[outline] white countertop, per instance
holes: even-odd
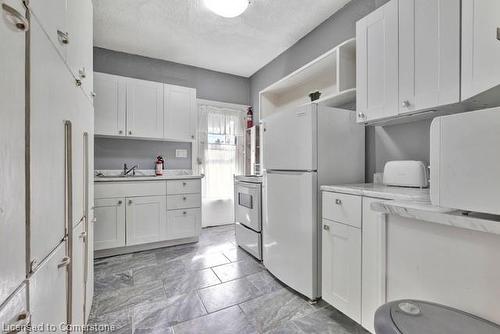
[[[443,208],[435,206],[428,202],[391,201],[381,201],[372,203],[371,208],[376,211],[391,215],[395,215],[420,221],[435,223],[445,225],[482,232],[496,234],[500,235],[500,216],[496,216],[477,213],[471,213],[464,215],[463,211]]]
[[[429,189],[411,188],[388,186],[381,184],[365,183],[367,184],[359,184],[337,185],[332,186],[324,185],[320,187],[322,191],[336,192],[340,193],[347,194],[392,200],[401,200],[410,201],[429,202],[430,200]]]
[[[202,174],[194,174],[189,170],[168,170],[164,171],[164,175],[160,176],[154,175],[154,171],[150,170],[137,170],[135,176],[120,176],[122,172],[121,170],[98,170],[94,172],[104,175],[102,176],[94,176],[94,182],[113,182],[136,181],[146,181],[169,180],[196,179],[200,179],[205,176]]]

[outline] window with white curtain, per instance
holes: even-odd
[[[234,175],[243,174],[244,158],[244,134],[245,114],[243,109],[236,109],[200,104],[199,138],[200,172],[205,174],[203,190],[203,198],[210,200],[233,200],[234,194]]]

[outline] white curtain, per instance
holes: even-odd
[[[208,200],[233,200],[234,194],[234,185],[233,176],[243,172],[244,160],[244,135],[245,113],[240,109],[223,108],[204,104],[200,104],[199,109],[199,156],[200,172],[205,174],[203,189],[203,197]]]

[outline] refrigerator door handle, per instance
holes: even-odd
[[[317,171],[315,170],[267,170],[266,169],[265,174],[272,174],[291,175],[300,175],[308,173],[314,173]]]

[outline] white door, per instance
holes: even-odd
[[[126,86],[124,78],[112,75],[96,72],[94,75],[94,87],[96,95],[94,99],[95,121],[95,135],[112,135],[125,136],[126,126]]]
[[[127,136],[150,138],[163,138],[163,84],[161,83],[147,81],[129,78],[126,78],[126,84],[127,132]]]
[[[183,210],[169,210],[167,214],[166,225],[166,236],[162,239],[168,240],[172,240],[177,239],[198,237],[200,233],[201,227],[201,209],[185,209]]]
[[[317,107],[314,105],[308,105],[299,108],[286,110],[273,114],[265,118],[263,122],[263,160],[264,168],[268,170],[317,170]]]
[[[147,196],[145,197],[137,197],[127,198],[126,215],[126,245],[128,246],[160,241],[165,229],[166,221],[166,215],[167,211],[166,206],[166,196]]]
[[[26,250],[25,225],[25,89],[25,33],[8,20],[0,20],[0,39],[3,46],[0,55],[0,89],[2,96],[0,101],[0,161],[0,244],[3,250],[0,254],[0,302],[1,303],[18,287],[26,276],[25,263]],[[4,6],[8,6],[24,17],[23,5],[20,0],[3,1]],[[13,20],[13,14],[9,15],[4,8],[1,15]]]
[[[67,296],[68,290],[68,266],[71,260],[66,254],[66,245],[64,241],[57,248],[41,265],[29,279],[29,297],[30,311],[32,315],[32,327],[51,325],[55,327],[47,330],[44,332],[59,333],[67,333],[66,331],[62,331],[58,324],[67,324],[67,304],[68,300]]]
[[[371,209],[371,203],[382,200],[378,199],[363,197],[363,218],[362,241],[362,307],[361,312],[362,326],[374,334],[374,318],[376,310],[382,305],[386,303],[386,219],[386,215],[375,211]]]
[[[94,249],[97,250],[106,249],[125,246],[125,198],[114,198],[112,199],[96,199],[94,212],[95,216],[94,231]]]
[[[311,299],[315,299],[319,295],[318,278],[318,234],[319,224],[317,220],[317,173],[303,172],[266,172],[263,191],[264,195],[263,248],[263,258],[265,267],[275,276],[289,286]]]
[[[165,84],[164,87],[164,138],[186,141],[191,141],[195,139],[197,125],[196,90],[192,88],[170,85]]]
[[[90,98],[93,87],[93,16],[93,8],[91,0],[80,0],[78,1],[67,1],[67,23],[68,31],[71,41],[67,47],[67,62],[74,76],[80,79],[82,83],[82,88]]]
[[[72,324],[79,325],[83,325],[85,322],[85,311],[84,307],[85,297],[85,262],[86,258],[85,253],[85,240],[86,236],[85,227],[85,222],[82,222],[74,228],[73,233],[71,260],[72,292]]]
[[[92,209],[89,218],[89,222],[87,226],[87,236],[85,240],[87,256],[85,276],[86,278],[85,289],[86,287],[85,304],[85,321],[89,318],[92,306],[94,294],[94,227],[95,221],[93,211]]]
[[[391,0],[356,23],[356,32],[357,92],[356,96],[357,106],[357,122],[366,122],[397,115],[398,111],[398,0]]]
[[[69,138],[71,128],[65,125],[65,120],[71,120],[76,107],[73,98],[75,81],[48,39],[35,20],[31,20],[30,37],[31,58],[30,109],[30,184],[31,217],[30,222],[31,260],[39,264],[61,241],[65,237],[66,221],[66,189],[67,161],[70,153],[69,148],[71,144]]]
[[[460,1],[454,0],[399,0],[399,113],[404,114],[448,104],[460,102]]]
[[[496,0],[462,0],[462,100],[465,100],[500,84],[500,66],[498,66],[498,59],[500,59],[500,1]]]
[[[67,28],[67,16],[66,18],[67,4],[68,0],[33,0],[29,2],[29,7],[33,16],[32,23],[34,20],[38,21],[41,26],[46,33],[52,43],[63,58],[66,59],[67,49],[69,45],[72,41]]]
[[[359,323],[361,320],[361,229],[327,220],[323,220],[322,257],[322,298],[337,309]]]

